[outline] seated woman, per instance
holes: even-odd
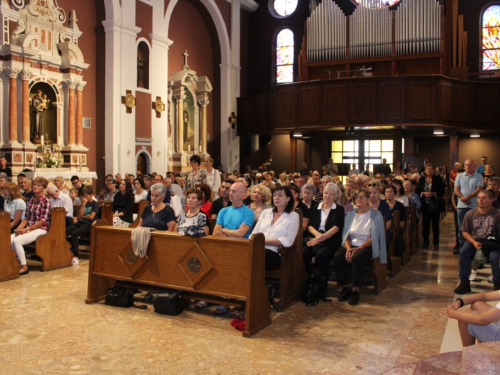
[[[133,220],[134,199],[134,195],[131,184],[129,180],[122,180],[119,185],[119,189],[118,193],[114,196],[113,205],[113,209],[114,213],[113,218],[113,226],[118,227],[129,227]]]
[[[11,247],[16,253],[19,262],[21,266],[19,274],[24,276],[30,272],[26,264],[26,258],[23,245],[34,242],[38,237],[47,233],[49,225],[51,205],[49,199],[42,193],[48,187],[48,180],[42,177],[37,177],[33,182],[32,188],[35,196],[28,201],[26,212],[26,216],[11,236]]]
[[[173,231],[175,227],[175,217],[173,209],[162,201],[165,199],[167,193],[167,189],[163,183],[157,183],[152,186],[150,190],[151,192],[151,205],[146,206],[141,216],[138,226],[152,228],[163,231]]]
[[[209,185],[204,183],[199,183],[196,188],[202,193],[201,198],[201,211],[202,211],[208,216],[206,217],[211,217],[212,199],[212,191]],[[188,196],[185,194],[186,198]],[[186,199],[186,204],[187,202],[187,198]]]
[[[185,193],[187,205],[187,211],[179,213],[177,221],[178,225],[177,230],[179,233],[183,234],[187,228],[191,226],[195,226],[199,228],[204,230],[206,236],[209,234],[208,217],[206,213],[200,208],[202,200],[202,193],[199,189],[191,188],[187,189]]]
[[[141,178],[135,178],[134,181],[135,192],[134,195],[134,203],[138,203],[142,200],[146,200],[148,195],[148,191],[145,189],[145,185],[143,179]]]
[[[400,202],[395,199],[396,189],[393,185],[390,185],[385,187],[384,193],[386,197],[386,203],[387,203],[392,214],[396,211],[400,211],[400,224],[401,230],[402,230],[405,224],[406,216],[406,210],[404,205]]]
[[[288,247],[292,245],[296,238],[299,226],[299,216],[293,209],[294,202],[292,194],[290,190],[287,186],[281,186],[276,188],[273,192],[272,204],[273,210],[264,210],[261,214],[259,220],[251,234],[263,233],[265,237],[265,270],[273,269],[281,266],[281,256],[278,252],[278,246]]]
[[[343,288],[337,299],[342,302],[348,300],[349,305],[357,305],[359,301],[363,277],[363,267],[366,261],[379,257],[380,263],[387,263],[384,223],[381,213],[373,208],[370,208],[368,202],[368,191],[365,189],[356,189],[354,197],[357,208],[349,212],[346,217],[342,237],[343,245],[336,253],[334,257],[337,273],[337,284]],[[352,283],[349,283],[349,269],[351,267]]]
[[[309,224],[310,218],[310,209],[303,203],[299,197],[300,195],[300,190],[298,186],[296,185],[290,185],[288,186],[291,191],[294,201],[294,210],[299,209],[301,210],[303,215],[302,226],[303,229],[307,229]]]
[[[396,187],[395,188],[395,194],[394,199],[399,202],[403,204],[404,207],[407,207],[409,204],[408,198],[404,193],[403,182],[398,178],[394,178],[392,186]]]
[[[270,189],[266,186],[262,184],[252,186],[250,197],[251,195],[252,203],[248,206],[254,213],[254,225],[258,222],[261,214],[264,210],[272,208],[272,207],[266,203],[271,200],[272,195]]]
[[[485,303],[491,301],[500,301],[500,291],[497,290],[492,292],[475,294],[459,298],[452,304],[448,306],[447,311],[448,316],[453,319],[457,319],[463,347],[474,345],[477,339],[478,343],[500,341],[500,302],[493,306]],[[470,305],[470,309],[459,309],[466,305]]]
[[[343,207],[337,205],[335,202],[340,191],[337,185],[330,182],[323,189],[323,202],[319,203],[317,207],[311,210],[308,230],[311,236],[303,248],[303,259],[308,276],[312,275],[312,266],[311,264],[313,257],[325,284],[325,292],[328,281],[329,267],[328,268],[329,259],[337,250],[340,246],[341,242],[341,235],[344,224],[344,211]]]
[[[24,198],[21,194],[17,184],[10,182],[5,182],[2,187],[3,189],[4,201],[4,205],[3,210],[9,213],[11,222],[10,225],[12,234],[19,224],[25,217],[26,205]]]

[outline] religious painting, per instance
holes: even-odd
[[[14,153],[14,162],[17,163],[21,163],[22,161],[22,154],[20,153]]]
[[[30,164],[31,163],[33,163],[33,156],[35,155],[31,154],[26,154],[26,162]]]
[[[193,96],[189,90],[186,87],[184,90],[185,98],[183,102],[183,119],[184,141],[184,145],[183,149],[187,151],[191,150],[192,151],[194,150],[195,140],[195,104]]]
[[[43,135],[46,142],[57,143],[57,110],[53,103],[57,102],[56,94],[51,86],[44,82],[38,82],[31,87],[30,94],[30,138],[33,143],[40,143],[41,136]]]
[[[85,165],[86,163],[86,155],[80,155],[80,164]]]
[[[78,157],[77,155],[73,155],[72,158],[72,164],[78,164]]]

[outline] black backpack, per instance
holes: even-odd
[[[303,302],[308,306],[313,306],[318,304],[321,299],[325,302],[331,302],[331,300],[325,298],[326,296],[326,287],[325,289],[326,284],[324,279],[320,274],[315,274],[310,277],[307,282],[303,290]]]
[[[183,307],[179,291],[164,291],[166,292],[154,293],[153,296],[153,302],[154,310],[156,313],[168,315],[180,315],[183,311]]]

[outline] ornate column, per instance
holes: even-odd
[[[25,68],[21,73],[22,85],[22,142],[25,146],[31,144],[30,135],[30,113],[29,90],[29,81],[31,76],[31,72]]]
[[[201,154],[207,154],[207,107],[209,103],[208,96],[206,93],[204,98],[198,101],[201,107],[201,114],[200,133],[201,137],[200,141],[201,145]]]
[[[65,82],[68,87],[68,101],[69,99],[68,106],[68,145],[75,145],[75,92],[76,82],[71,79],[67,79]]]
[[[76,121],[76,144],[79,146],[83,146],[83,95],[82,91],[86,84],[86,82],[80,82],[76,85],[77,93],[77,98]]]
[[[174,95],[176,100],[177,106],[177,114],[178,112],[177,119],[177,152],[183,152],[184,137],[183,120],[183,101],[186,97],[183,92],[179,92],[181,93],[175,93]]]
[[[13,68],[9,68],[7,72],[10,81],[9,94],[9,143],[14,144],[18,143],[17,116],[18,116],[17,107],[17,78],[19,73],[19,69]]]

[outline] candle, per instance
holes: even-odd
[[[41,145],[43,148],[44,142],[44,137],[42,134],[41,139]]]

